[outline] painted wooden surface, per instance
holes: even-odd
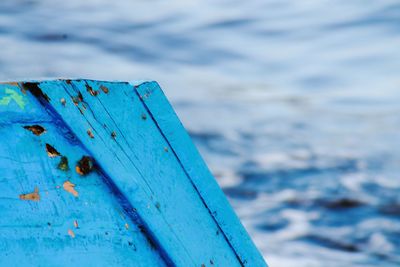
[[[155,82],[134,83],[79,80],[57,80],[38,82],[0,84],[0,91],[0,183],[0,232],[1,266],[65,266],[69,265],[88,266],[267,266],[238,219],[158,86]]]

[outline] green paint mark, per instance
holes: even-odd
[[[7,88],[5,90],[5,94],[8,95],[0,99],[0,105],[10,105],[8,104],[12,101],[10,100],[14,100],[18,106],[22,109],[24,109],[26,104],[23,96],[14,90]]]

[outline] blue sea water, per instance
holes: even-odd
[[[78,77],[116,80],[150,79],[159,81],[253,239],[271,266],[400,266],[400,2],[388,0],[378,1],[360,0],[348,1],[226,0],[116,1],[100,0],[1,0],[0,5],[0,80],[16,80],[30,78]]]

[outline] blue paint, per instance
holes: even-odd
[[[162,91],[155,81],[150,83],[144,83],[135,87],[138,93],[148,109],[159,129],[171,146],[183,169],[196,189],[204,204],[217,223],[242,263],[249,266],[261,266],[264,262],[256,248],[234,212],[230,207],[224,195],[196,149],[189,136],[183,127]]]
[[[1,248],[5,256],[0,258],[0,265],[10,265],[18,259],[21,265],[60,266],[74,265],[89,266],[266,266],[263,260],[199,155],[169,104],[156,83],[103,82],[84,80],[57,80],[40,82],[0,85],[0,91],[11,87],[16,92],[20,91],[26,104],[24,112],[15,106],[9,105],[0,106],[1,117],[0,126],[1,136],[10,141],[0,143],[0,181],[2,185],[0,193],[0,226]],[[94,159],[95,170],[84,176],[75,171],[75,165],[82,156],[88,156]],[[57,168],[62,157],[48,157],[44,144],[50,144],[62,155],[68,158],[69,171],[63,171]],[[32,193],[37,186],[41,201],[21,200],[18,195]],[[45,128],[46,132],[38,136],[23,127],[37,124]],[[67,180],[75,185],[74,189],[80,194],[76,197],[62,187]]]

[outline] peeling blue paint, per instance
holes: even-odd
[[[267,266],[263,260],[198,153],[156,82],[135,83],[90,81],[92,80],[58,80],[40,82],[20,83],[21,89],[25,90],[29,109],[23,113],[15,111],[16,106],[1,110],[0,133],[8,142],[0,142],[0,232],[1,248],[5,255],[0,258],[0,266],[11,265],[17,261],[21,265],[48,266],[166,266]],[[0,90],[7,89],[4,85],[0,85]],[[91,162],[81,161],[86,158]]]

